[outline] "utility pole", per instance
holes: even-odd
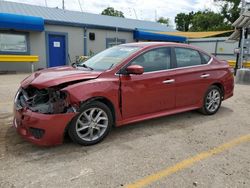
[[[239,19],[234,23],[235,27],[238,31],[239,32],[240,30],[240,38],[239,42],[240,46],[240,52],[241,53],[237,54],[237,60],[235,68],[236,80],[235,82],[241,84],[249,84],[250,82],[250,69],[244,67],[244,62],[248,62],[247,61],[249,57],[250,44],[250,40],[248,37],[248,33],[249,21],[250,19],[248,7],[249,3],[245,0],[241,0],[241,15]]]
[[[155,8],[155,21],[157,21],[157,10]]]
[[[243,67],[244,57],[244,46],[245,36],[245,32],[246,28],[244,27],[242,27],[241,34],[241,40],[240,44],[241,44],[240,54],[239,61],[240,59],[239,63],[238,68],[242,68]],[[241,8],[241,15],[245,12],[246,2],[245,0],[241,0],[242,5]]]
[[[116,35],[115,42],[117,46],[118,44],[118,27],[116,27]]]
[[[62,7],[63,11],[65,8],[65,4],[64,0],[62,0]]]

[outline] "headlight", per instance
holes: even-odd
[[[18,100],[18,96],[19,97],[21,92],[21,88],[19,88],[14,98],[14,104],[16,104]]]

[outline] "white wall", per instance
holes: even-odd
[[[45,33],[46,31],[53,32],[59,32],[68,33],[68,52],[70,55],[72,61],[75,61],[75,57],[81,55],[83,55],[83,28],[73,27],[68,26],[46,25],[45,26],[45,31],[41,32],[29,32],[30,56],[31,55],[38,55],[39,57],[39,62],[35,64],[35,69],[42,68],[46,68],[47,66],[46,55],[47,57],[46,50],[46,46]],[[30,63],[11,63],[5,62],[7,63],[0,63],[0,71],[7,71],[26,72],[30,72],[31,68]]]
[[[45,39],[45,33],[43,32],[30,32],[29,36],[30,40],[30,54],[33,55],[38,55],[39,57],[39,62],[37,63],[35,63],[35,70],[39,68],[45,68],[46,66],[46,56]]]
[[[40,59],[39,62],[34,64],[35,65],[35,69],[42,67],[44,67],[44,61],[46,64],[45,47],[45,37],[44,32],[29,32],[28,34],[28,38],[30,50],[30,55],[38,55]],[[30,63],[24,62],[26,63],[20,62],[5,62],[7,63],[0,62],[0,71],[6,71],[25,72],[31,72],[31,67]]]
[[[209,53],[214,55],[216,51],[216,57],[217,57],[222,60],[234,60],[236,59],[236,55],[234,55],[234,49],[238,47],[238,42],[232,43],[226,42],[227,38],[225,37],[215,37],[213,38],[192,39],[189,39],[188,42],[190,44],[198,47]],[[216,47],[216,41],[217,43],[217,50]]]
[[[128,32],[118,31],[118,33],[117,35],[115,30],[110,30],[92,29],[87,29],[87,52],[88,56],[91,50],[94,54],[95,54],[105,49],[106,49],[106,38],[114,38],[118,37],[120,39],[125,39],[126,41],[126,43],[133,42],[134,42],[133,36],[133,32]],[[93,41],[89,39],[89,34],[90,32],[95,33],[95,40],[93,40]]]
[[[68,52],[70,56],[71,61],[74,62],[76,58],[76,56],[80,56],[83,55],[84,38],[84,29],[79,27],[62,26],[50,25],[46,25],[45,30],[45,31],[52,32],[59,32],[68,33]]]
[[[70,56],[71,61],[75,63],[76,56],[84,55],[84,28],[78,27],[65,26],[53,25],[45,25],[45,31],[41,32],[29,32],[30,50],[30,55],[39,55],[39,62],[35,64],[35,70],[39,68],[46,68],[47,64],[46,43],[46,36],[45,32],[57,32],[68,33],[68,52]],[[127,44],[129,42],[134,42],[133,36],[133,32],[128,32],[118,31],[118,35],[115,30],[89,29],[87,29],[87,54],[89,55],[91,50],[95,54],[105,49],[106,49],[106,38],[114,38],[118,37],[120,39],[125,39]],[[30,63],[0,63],[0,71],[7,71],[26,72],[30,72],[31,68]],[[89,34],[91,32],[95,33],[95,40],[89,40]]]

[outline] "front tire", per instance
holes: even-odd
[[[201,113],[205,114],[206,115],[212,115],[216,113],[219,109],[221,105],[222,99],[222,92],[220,88],[217,86],[214,85],[210,86],[206,93],[204,97],[203,103],[203,107],[200,109]]]
[[[79,113],[73,120],[70,125],[68,131],[70,138],[76,143],[87,146],[87,145],[91,145],[96,144],[103,140],[107,135],[111,129],[113,123],[113,119],[112,114],[109,108],[104,104],[98,101],[94,101],[83,105],[82,109],[81,107]]]

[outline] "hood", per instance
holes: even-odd
[[[101,73],[102,72],[89,71],[77,69],[69,66],[65,66],[61,67],[58,67],[41,70],[34,73],[29,76],[21,82],[21,86],[24,88],[31,86],[35,87],[39,89],[47,88],[69,82],[80,81],[86,80],[93,79],[97,78]]]

